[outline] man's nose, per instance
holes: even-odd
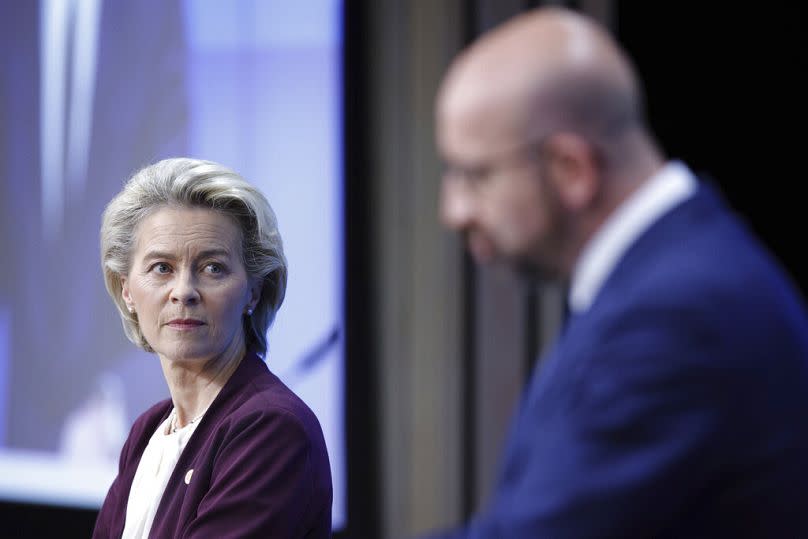
[[[466,187],[462,184],[462,180],[453,178],[444,178],[442,185],[440,205],[440,216],[441,220],[446,227],[455,230],[464,230],[469,224],[473,220],[475,208],[473,198]]]

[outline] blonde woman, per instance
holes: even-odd
[[[137,172],[106,208],[101,231],[101,254],[106,286],[120,313],[126,335],[134,344],[158,356],[172,398],[156,404],[137,419],[121,452],[119,473],[110,489],[97,520],[94,537],[155,538],[295,537],[330,538],[332,489],[327,452],[318,420],[307,406],[269,371],[263,359],[267,349],[266,332],[284,298],[288,272],[274,213],[264,197],[236,173],[213,162],[179,158],[161,161]]]

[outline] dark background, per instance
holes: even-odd
[[[805,34],[801,3],[657,2],[621,1],[617,3],[617,35],[636,63],[645,83],[649,120],[668,156],[684,160],[697,173],[708,175],[718,184],[726,197],[785,265],[804,292],[808,291],[808,262],[803,254],[803,176],[806,83],[801,80],[806,74]]]

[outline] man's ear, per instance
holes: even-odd
[[[593,145],[577,134],[560,132],[551,136],[546,143],[546,162],[549,169],[549,178],[554,182],[561,201],[567,208],[573,211],[579,211],[589,206],[596,197],[600,188],[600,181],[599,170]]]

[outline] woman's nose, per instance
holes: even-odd
[[[191,271],[182,271],[177,274],[173,287],[171,291],[170,298],[173,303],[181,303],[182,305],[197,303],[200,297],[195,277]]]

